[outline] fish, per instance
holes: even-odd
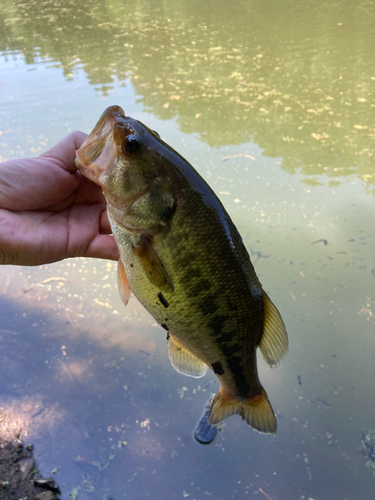
[[[259,380],[256,355],[258,347],[269,366],[274,367],[284,359],[288,350],[288,337],[284,323],[278,310],[262,287],[241,237],[229,215],[215,193],[193,166],[146,125],[126,115],[120,106],[112,105],[105,110],[92,131],[76,153],[75,164],[82,174],[101,187],[107,203],[107,212],[112,232],[120,253],[117,276],[119,292],[122,300],[126,306],[132,293],[166,331],[169,358],[173,367],[180,373],[196,378],[203,377],[209,368],[220,380],[220,387],[212,403],[208,422],[213,426],[232,415],[237,414],[259,433],[276,434],[277,420],[266,392]]]

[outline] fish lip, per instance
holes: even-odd
[[[122,108],[116,104],[105,109],[92,131],[80,147],[76,152],[76,156],[74,162],[77,168],[84,175],[95,182],[99,184],[99,177],[107,168],[110,163],[114,160],[117,155],[117,148],[113,138],[113,134],[116,122],[120,119],[125,119],[125,114]]]

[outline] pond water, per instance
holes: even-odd
[[[125,309],[117,293],[115,263],[90,259],[76,259],[34,268],[5,266],[0,269],[0,407],[20,423],[25,441],[33,443],[41,473],[52,476],[63,489],[62,499],[183,499],[360,500],[374,498],[375,480],[360,449],[363,431],[375,429],[375,158],[375,5],[373,1],[193,1],[61,0],[3,1],[0,6],[0,160],[41,154],[74,128],[89,133],[104,109],[111,104],[121,105],[127,114],[144,122],[191,162],[217,193],[243,236],[260,280],[285,319],[291,346],[286,360],[273,371],[259,358],[260,376],[279,419],[277,437],[257,434],[237,416],[229,417],[211,445],[203,446],[193,440],[193,431],[209,396],[219,388],[217,378],[211,373],[197,380],[176,373],[168,361],[165,334],[133,296]]]

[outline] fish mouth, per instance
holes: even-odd
[[[76,152],[76,157],[74,162],[78,170],[84,175],[96,183],[100,185],[100,175],[116,163],[118,155],[117,147],[113,137],[113,134],[116,121],[125,119],[125,114],[123,110],[120,106],[114,105],[107,108],[103,113],[92,131],[82,145]]]

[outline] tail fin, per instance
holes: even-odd
[[[234,414],[239,414],[246,423],[260,433],[272,434],[276,434],[277,426],[277,422],[271,405],[266,392],[262,386],[258,395],[246,401],[240,402],[222,395],[223,394],[221,386],[219,391],[216,395],[212,404],[209,421],[213,425],[217,424],[226,418]]]

